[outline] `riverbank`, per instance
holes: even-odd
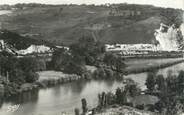
[[[40,77],[38,81],[36,82],[42,87],[48,87],[53,86],[58,84],[62,84],[70,82],[79,80],[84,79],[88,79],[84,77],[86,76],[81,76],[74,74],[66,74],[62,72],[52,71],[41,71],[43,72],[38,72],[38,73]]]
[[[74,74],[66,74],[62,72],[52,71],[42,71],[40,72],[36,72],[38,73],[40,77],[38,78],[40,79],[33,83],[26,83],[21,86],[20,89],[17,90],[17,92],[14,92],[13,95],[15,95],[23,92],[30,91],[34,89],[37,89],[50,87],[55,86],[59,84],[69,83],[75,81],[88,79],[90,79],[85,77],[87,76],[81,76]],[[131,60],[129,60],[129,62],[132,61],[133,64],[131,64],[127,65],[132,67],[127,68],[123,71],[121,72],[125,75],[134,74],[151,71],[164,68],[177,64],[184,62],[184,59],[180,58],[178,59],[171,59],[173,60],[168,59],[168,60],[162,62],[156,61],[156,63],[150,65],[146,63],[150,61],[152,60],[147,60],[147,62],[144,59],[144,63],[140,61],[137,62],[137,64]],[[94,72],[96,68],[91,69],[94,70],[91,72]],[[3,88],[1,88],[1,90],[5,89]],[[140,66],[143,65],[145,66]],[[12,96],[11,94],[10,96]],[[147,66],[148,65],[150,66]]]
[[[52,71],[41,71],[43,72],[38,72],[39,76],[40,76],[38,81],[35,83],[26,87],[24,86],[22,89],[22,91],[26,91],[31,90],[38,87],[43,88],[51,87],[56,85],[61,84],[67,83],[80,80],[89,79],[84,76],[80,76],[75,74],[66,74],[62,72]],[[142,67],[140,65],[140,68],[134,68],[128,69],[122,72],[125,75],[141,73],[161,69],[178,64],[184,62],[184,59],[181,58],[174,60],[168,60],[163,63],[157,62],[157,64],[152,64],[154,65]],[[94,70],[93,71],[94,73]]]
[[[184,59],[183,58],[179,58],[175,60],[168,60],[164,62],[160,62],[160,61],[153,63],[141,63],[139,60],[135,63],[137,64],[129,64],[128,68],[125,68],[125,70],[121,72],[125,73],[124,74],[124,75],[135,74],[139,73],[148,72],[156,70],[165,68],[171,66],[184,62]]]
[[[121,81],[117,80],[103,80],[93,79],[91,80],[82,80],[55,86],[48,88],[43,88],[39,89],[37,94],[31,91],[29,92],[24,92],[20,95],[11,97],[11,99],[12,100],[4,101],[4,102],[0,111],[6,110],[7,107],[13,103],[19,103],[25,109],[20,109],[20,111],[16,114],[23,115],[29,110],[29,112],[28,113],[37,115],[42,114],[44,115],[57,114],[59,115],[59,113],[64,112],[72,114],[74,114],[74,108],[79,108],[81,113],[81,100],[82,98],[86,98],[88,105],[89,111],[98,105],[98,94],[104,92],[111,92],[115,93],[116,89],[120,87],[124,86]],[[167,67],[169,68],[160,69],[157,74],[162,74],[162,72],[165,78],[167,75],[167,71],[169,70],[173,71],[173,74],[178,73],[178,71],[184,70],[183,65],[184,67],[184,63],[180,63],[173,66]],[[124,76],[124,78],[135,78],[133,80],[140,84],[140,89],[144,84],[145,86],[145,81],[147,77],[147,73],[145,72],[146,73],[135,74],[131,74],[127,76]],[[15,97],[14,101],[12,98]],[[7,113],[3,113],[1,114],[5,114]]]

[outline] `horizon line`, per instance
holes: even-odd
[[[51,5],[55,6],[62,5],[85,5],[89,6],[92,5],[96,6],[107,5],[105,6],[109,5],[107,4],[112,5],[125,4],[130,5],[134,5],[147,6],[151,6],[161,8],[166,8],[179,9],[184,10],[184,8],[175,8],[166,6],[166,7],[156,5],[152,4],[145,4],[131,3],[123,2],[125,3],[103,3],[99,4],[87,3],[79,3],[81,4],[73,3],[56,3],[58,4],[54,3],[53,4],[51,3],[42,3],[32,2],[28,3],[24,2],[25,3],[21,2],[20,3],[10,4],[0,4],[0,6],[6,5],[13,6],[19,4],[34,4],[47,5]]]

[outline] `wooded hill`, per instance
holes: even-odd
[[[175,24],[180,25],[182,21],[182,10],[176,9],[166,8],[168,9],[146,5],[139,5],[123,4],[103,5],[99,6],[91,5],[52,5],[30,4],[19,4],[10,7],[14,8],[13,14],[9,16],[5,15],[0,15],[0,21],[2,24],[3,29],[11,30],[20,34],[24,36],[28,36],[31,38],[42,40],[46,40],[59,45],[64,44],[68,45],[76,41],[82,36],[90,36],[105,43],[131,43],[129,44],[138,43],[154,43],[154,30],[158,28],[161,22],[168,24],[177,23]]]

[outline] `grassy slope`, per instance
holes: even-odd
[[[33,38],[38,39],[42,39],[57,43],[69,44],[76,41],[80,37],[87,34],[91,36],[95,36],[98,39],[106,43],[151,43],[154,38],[154,30],[159,27],[159,25],[162,19],[159,15],[159,8],[152,7],[148,6],[139,6],[137,10],[142,11],[142,17],[130,18],[126,19],[122,17],[114,17],[109,15],[110,8],[102,6],[80,6],[74,5],[72,6],[49,6],[29,8],[22,10],[18,10],[14,12],[12,16],[0,16],[0,19],[3,23],[3,28],[10,30],[15,31],[21,34],[29,33],[34,34],[40,34],[32,37]],[[100,30],[89,30],[84,28],[88,26],[95,24],[104,24],[111,25],[111,27],[106,27]]]
[[[139,68],[139,69],[143,68],[147,68],[156,66],[163,65],[167,63],[172,63],[178,61],[183,60],[183,58],[171,58],[165,59],[166,58],[162,59],[137,59],[139,60],[135,59],[131,59],[125,62],[127,66],[127,68],[125,69],[130,70],[135,69]]]

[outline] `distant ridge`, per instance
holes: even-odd
[[[163,8],[146,5],[124,4],[103,5],[99,6],[91,5],[54,5],[32,4],[18,4],[14,6],[9,6],[13,8],[13,12],[11,16],[1,15],[0,18],[0,22],[2,22],[3,28],[9,30],[13,31],[21,35],[25,35],[33,39],[40,40],[48,41],[58,45],[65,44],[63,45],[68,45],[74,42],[78,39],[85,34],[91,36],[100,41],[111,44],[116,43],[126,44],[147,43],[154,43],[155,38],[154,33],[155,29],[159,28],[161,22],[162,22],[168,25],[175,23],[178,25],[181,24],[182,18],[182,10],[169,8]]]

